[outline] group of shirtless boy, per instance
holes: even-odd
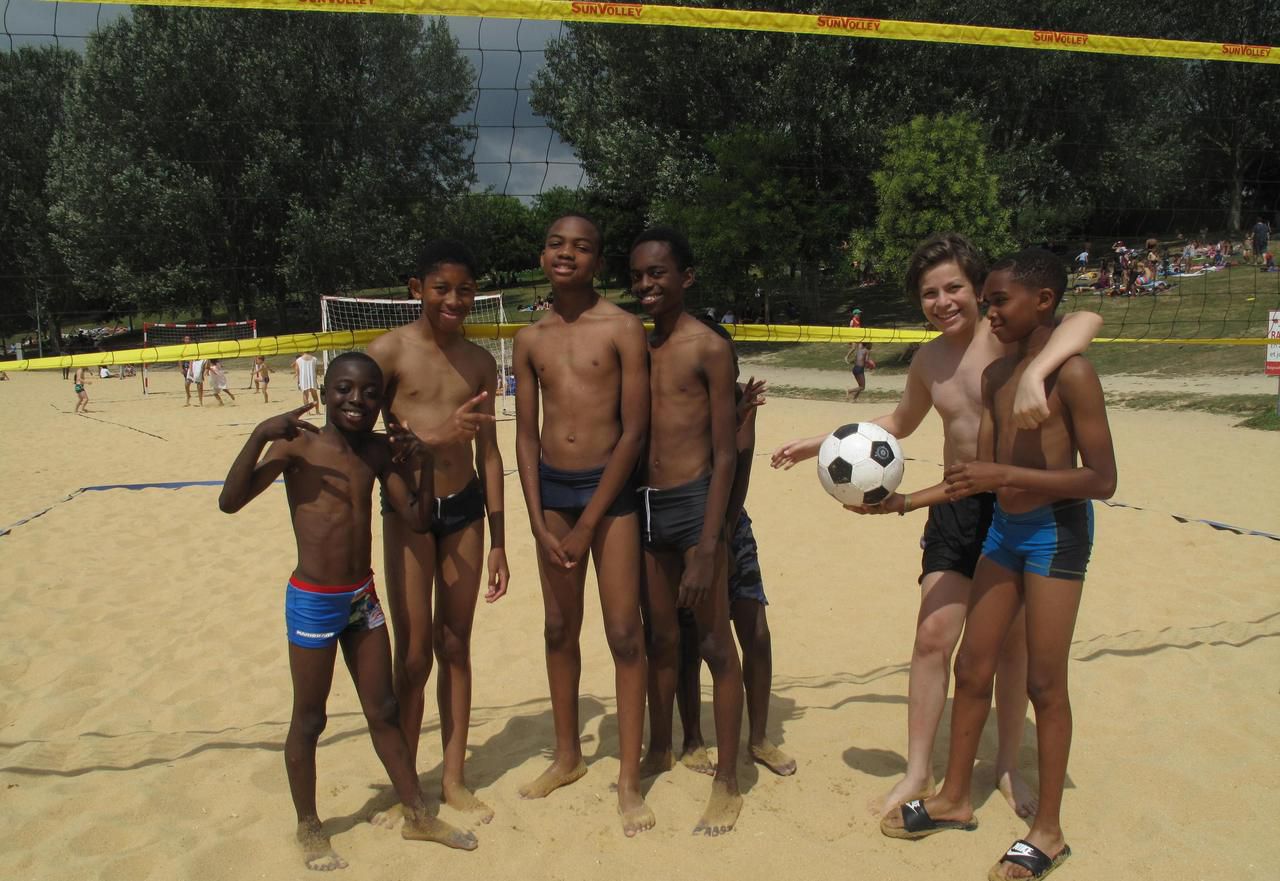
[[[549,226],[540,259],[555,296],[550,313],[515,336],[517,467],[537,551],[555,742],[551,765],[519,792],[540,799],[585,775],[578,716],[579,642],[588,556],[595,567],[607,642],[614,661],[619,737],[618,813],[629,837],[656,825],[640,780],[674,768],[673,705],[679,695],[685,730],[683,762],[713,776],[710,799],[693,833],[717,836],[733,829],[742,806],[737,769],[746,666],[750,755],[781,775],[796,765],[765,737],[771,664],[763,595],[749,559],[754,542],[744,509],[760,386],[737,384],[737,363],[727,335],[684,311],[685,292],[695,283],[694,256],[678,231],[659,227],[642,234],[631,248],[631,291],[654,324],[653,332],[594,290],[604,245],[598,226],[573,214]],[[443,758],[442,801],[484,824],[494,813],[466,786],[464,767],[471,702],[470,640],[482,574],[485,519],[490,531],[485,601],[497,602],[507,591],[503,471],[494,425],[495,361],[461,332],[477,289],[471,255],[455,241],[427,245],[409,285],[423,316],[330,363],[323,397],[329,414],[323,430],[302,419],[311,404],[258,425],[229,473],[219,505],[235,512],[283,473],[298,546],[298,563],[286,587],[286,616],[295,699],[285,757],[306,865],[318,869],[345,866],[321,828],[315,805],[315,755],[337,649],[341,644],[374,740],[401,803],[374,822],[402,825],[402,835],[470,850],[476,838],[427,814],[415,769],[429,674],[435,661]],[[982,545],[990,512],[1010,535],[1044,513],[1093,526],[1086,499],[1109,495],[1116,473],[1096,376],[1079,357],[1099,323],[1072,315],[1054,330],[1054,280],[1026,254],[986,279],[992,322],[977,312],[986,268],[964,238],[940,235],[916,251],[907,285],[940,335],[916,355],[901,404],[878,423],[902,438],[936,405],[945,422],[945,480],[857,513],[904,513],[928,506],[922,596],[910,677],[908,775],[873,805],[886,835],[905,838],[973,825],[968,776],[1000,658],[1000,789],[1021,816],[1036,816],[1025,844],[1055,866],[1069,853],[1056,822],[1071,717],[1065,698],[1065,655],[1089,547],[1058,550],[1043,573],[1029,560],[1016,572],[1010,553]],[[963,630],[953,715],[952,770],[935,799],[929,753],[946,698],[950,656]],[[1029,690],[1037,712],[1041,762],[1039,805],[1014,767]],[[390,645],[371,570],[371,492],[381,482],[387,606],[395,635]],[[700,660],[711,670],[718,761],[710,763],[696,723]],[[820,437],[792,441],[773,452],[773,466],[786,468],[815,454]],[[992,877],[1039,877],[1011,848]],[[650,746],[641,760],[646,703],[650,720]],[[372,433],[380,413],[388,433]]]

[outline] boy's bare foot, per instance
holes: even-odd
[[[925,780],[921,781],[905,777],[886,793],[880,797],[869,800],[867,804],[868,811],[875,817],[881,817],[895,812],[900,805],[915,799],[924,799],[933,795],[935,790],[935,783],[931,776]]]
[[[620,790],[618,800],[618,811],[621,818],[624,834],[628,837],[633,837],[639,833],[653,828],[656,823],[656,817],[639,792],[634,790],[626,792]]]
[[[997,788],[1017,815],[1022,818],[1030,818],[1034,816],[1038,808],[1038,799],[1037,795],[1016,770],[997,773]]]
[[[751,757],[756,762],[762,764],[774,773],[780,776],[788,776],[796,774],[797,766],[795,760],[784,753],[774,744],[766,738],[760,744],[749,747]]]
[[[714,776],[717,769],[711,760],[705,745],[700,744],[683,750],[680,760],[682,765],[692,771],[710,776]]]
[[[560,764],[559,760],[553,761],[551,766],[532,782],[521,787],[518,792],[522,798],[529,799],[544,798],[556,789],[571,784],[587,774],[587,767],[584,760],[579,756],[576,765],[566,768]]]
[[[324,833],[318,818],[313,820],[299,821],[296,832],[296,838],[302,850],[305,866],[309,869],[317,871],[330,871],[346,868],[348,864],[332,849],[329,837]]]
[[[487,824],[495,817],[493,809],[476,797],[471,791],[461,784],[443,784],[442,789],[442,801],[454,810],[473,815],[478,823]]]
[[[370,824],[389,830],[393,830],[399,827],[404,818],[404,808],[402,804],[397,804],[384,811],[375,812],[369,819]]]
[[[404,817],[404,824],[401,830],[402,837],[408,840],[429,841],[443,844],[452,848],[471,851],[477,848],[478,842],[473,833],[452,826],[437,818],[421,813],[413,813],[406,811]]]
[[[639,774],[642,779],[652,777],[670,770],[675,766],[674,757],[670,750],[656,753],[651,751],[647,753],[641,761],[639,768]]]
[[[712,793],[704,813],[693,830],[693,834],[714,837],[728,833],[733,829],[741,809],[743,800],[738,792],[730,790],[725,783],[718,779],[713,782]]]

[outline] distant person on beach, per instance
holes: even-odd
[[[297,561],[285,588],[285,618],[294,706],[283,753],[297,819],[296,837],[308,869],[327,871],[348,865],[334,850],[319,817],[316,802],[316,747],[326,724],[326,706],[339,644],[355,686],[376,752],[390,778],[404,815],[403,838],[434,841],[459,849],[475,849],[476,838],[429,815],[408,746],[401,731],[392,679],[390,645],[371,567],[372,488],[377,479],[392,507],[417,532],[429,531],[433,522],[431,464],[420,469],[426,480],[416,483],[409,462],[397,462],[397,447],[407,444],[420,456],[411,434],[392,424],[386,437],[372,433],[382,405],[382,377],[376,363],[364,353],[346,353],[333,360],[325,398],[326,423],[322,430],[302,419],[311,403],[258,424],[230,468],[219,499],[220,510],[234,514],[283,475],[297,547]]]
[[[318,407],[319,403],[317,358],[310,353],[302,353],[294,362],[294,370],[297,387],[301,391],[304,404],[313,403]]]
[[[264,401],[264,403],[269,403],[269,387],[271,371],[268,364],[263,356],[258,356],[258,370],[256,383],[260,386]]]
[[[1270,236],[1270,228],[1261,216],[1259,216],[1251,231],[1251,235],[1254,255],[1259,259],[1263,258],[1267,250]]]
[[[859,342],[850,344],[845,357],[845,363],[851,365],[851,373],[856,385],[846,390],[846,402],[857,402],[859,396],[866,387],[865,371],[874,368],[874,362],[870,360],[871,343]]]
[[[184,406],[190,406],[190,386],[195,385],[197,392],[197,406],[203,406],[204,388],[204,383],[207,361],[203,359],[196,359],[189,362],[187,370],[187,382],[188,400]]]
[[[603,239],[598,226],[581,215],[564,215],[545,231],[540,263],[552,286],[551,310],[541,321],[520,330],[515,337],[517,465],[538,557],[544,609],[544,643],[555,737],[553,761],[536,779],[519,788],[522,798],[543,798],[588,773],[582,752],[579,714],[580,644],[587,562],[594,561],[606,638],[614,663],[620,764],[617,785],[617,810],[627,837],[654,827],[655,819],[641,792],[639,768],[644,722],[647,667],[640,607],[641,565],[635,474],[645,443],[649,420],[649,389],[644,327],[639,319],[606,300],[593,286],[602,262]]]
[[[228,386],[228,381],[219,359],[210,359],[207,369],[213,393],[220,406],[224,404],[220,395],[224,393],[234,402],[236,398]]]
[[[77,398],[74,413],[87,413],[87,407],[89,403],[89,397],[87,392],[87,388],[89,371],[87,367],[80,367],[75,370],[73,388]]]
[[[192,383],[191,374],[191,361],[185,360],[179,360],[178,365],[183,377],[185,398],[186,400],[185,406],[190,406],[191,400],[191,387]],[[183,335],[182,342],[184,346],[188,345],[192,343],[192,338],[188,335]]]

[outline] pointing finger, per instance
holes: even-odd
[[[482,391],[459,407],[459,411],[465,412],[470,411],[481,404],[488,396],[488,391]]]

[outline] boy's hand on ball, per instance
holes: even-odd
[[[995,491],[1006,484],[1004,466],[988,462],[956,463],[946,468],[944,475],[947,495],[951,498],[962,498],[976,494]]]
[[[905,497],[897,492],[891,494],[878,504],[870,505],[845,505],[845,509],[855,513],[876,515],[891,514],[902,514],[905,506]]]

